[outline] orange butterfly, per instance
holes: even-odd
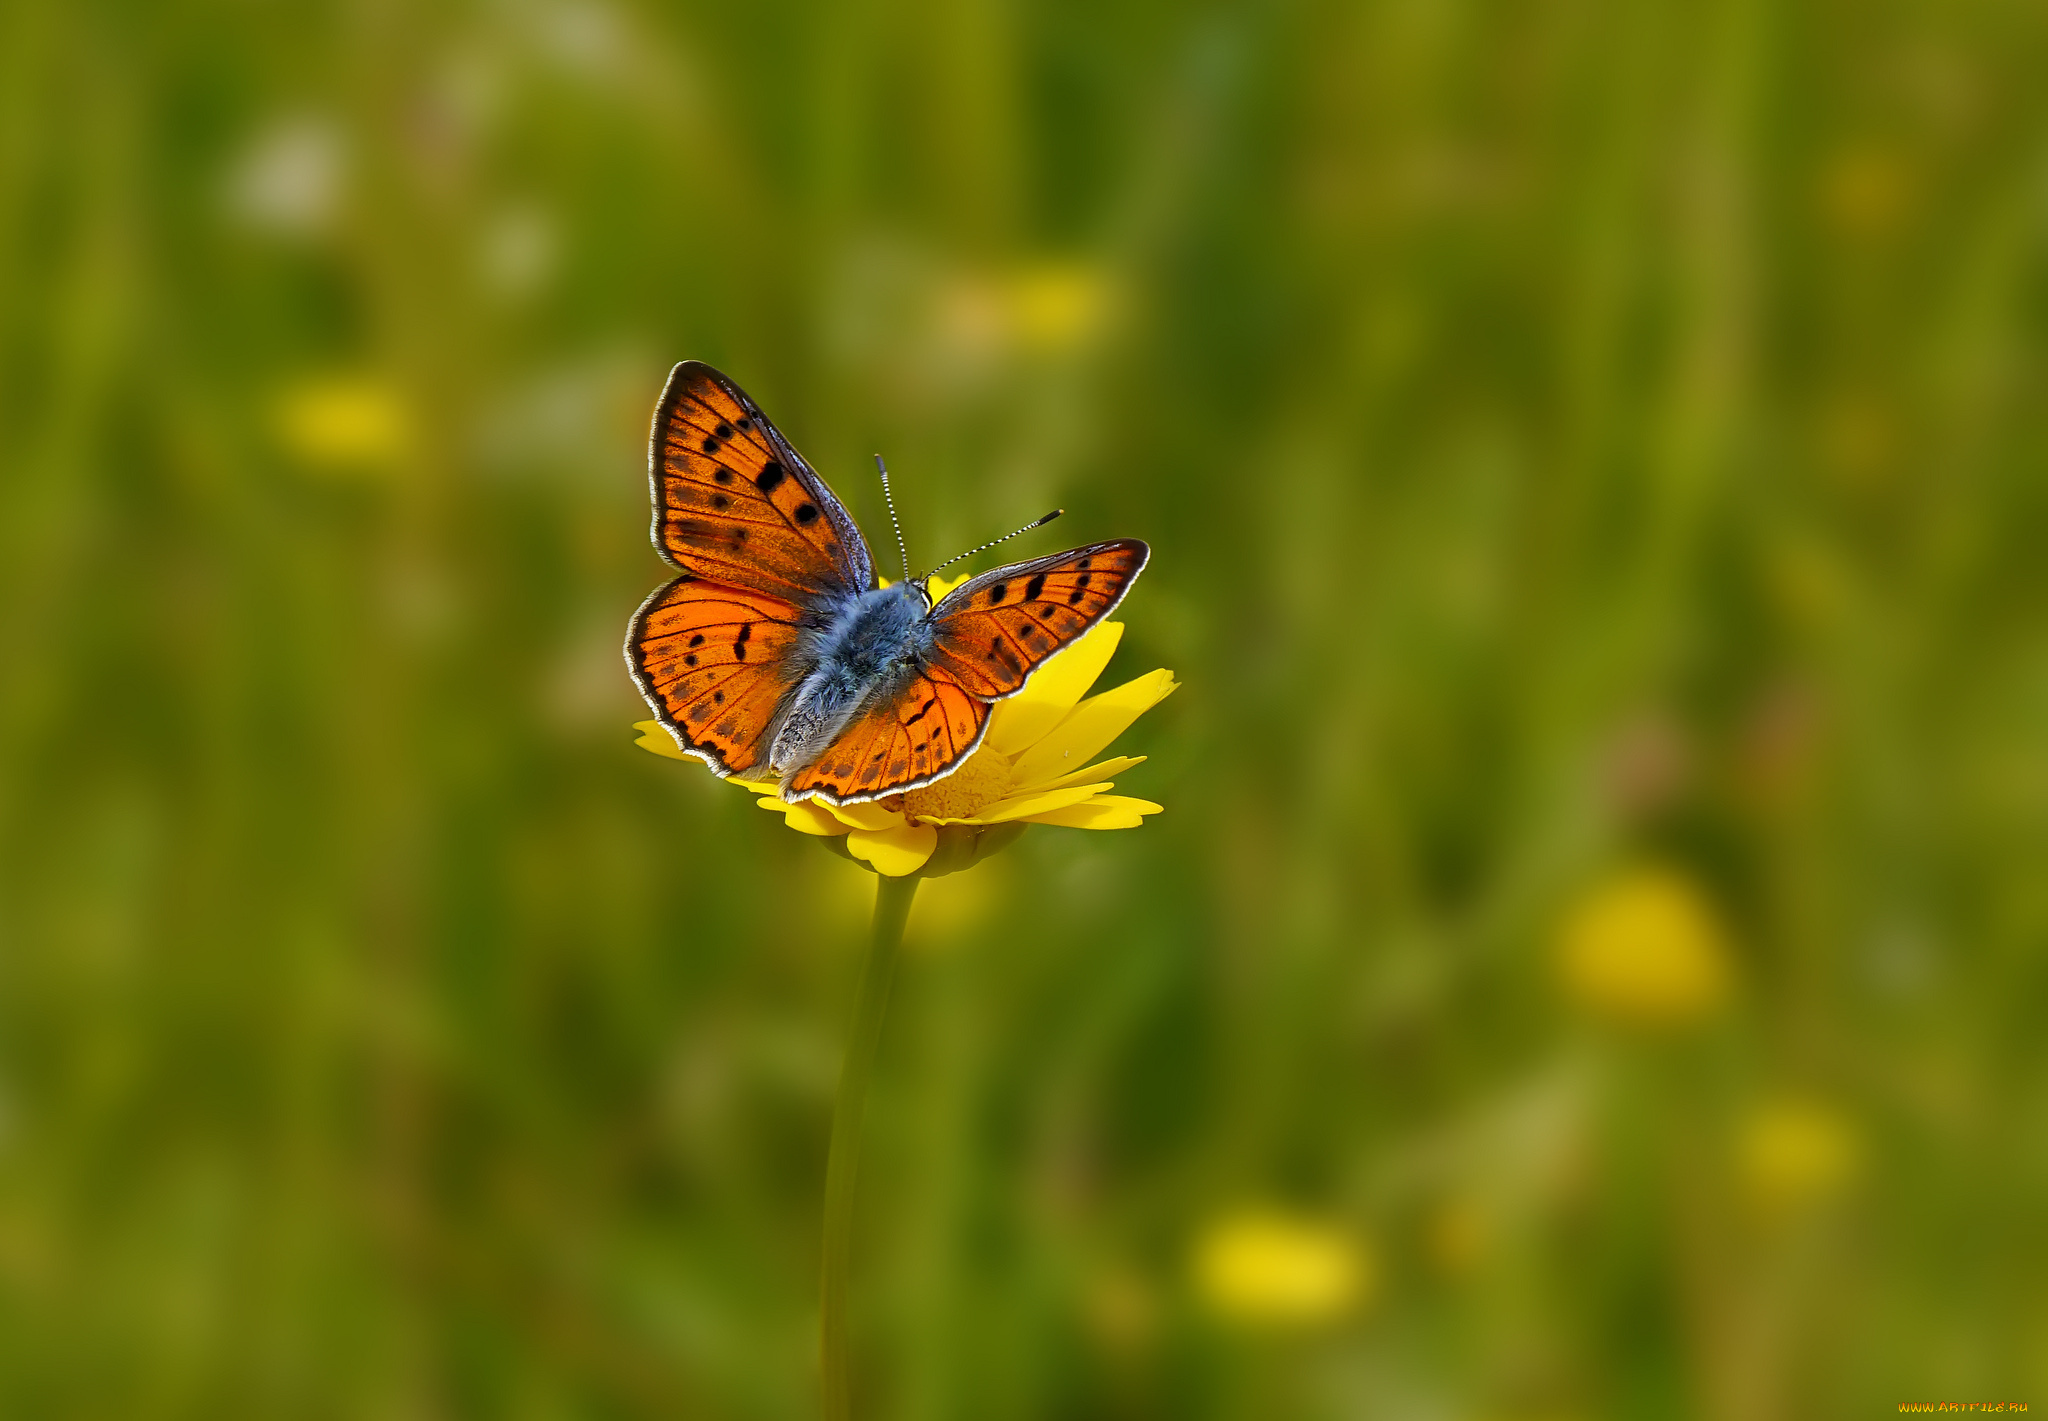
[[[675,366],[654,414],[649,457],[654,546],[682,574],[651,595],[632,619],[624,648],[629,670],[652,711],[681,747],[723,776],[778,780],[782,799],[854,804],[926,786],[957,770],[982,742],[993,702],[1020,692],[1035,670],[1115,609],[1150,557],[1146,543],[1129,539],[1104,542],[983,572],[933,604],[925,575],[880,587],[868,547],[849,514],[817,475],[738,387],[710,366],[692,361]]]

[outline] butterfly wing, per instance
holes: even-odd
[[[982,573],[950,592],[930,613],[936,635],[930,662],[970,693],[987,701],[1018,693],[1037,666],[1072,643],[1116,607],[1149,560],[1149,548],[1142,541],[1127,539],[1100,543]]]
[[[737,385],[706,364],[689,360],[674,367],[657,408],[649,441],[654,545],[667,561],[698,577],[770,595],[802,607],[868,590],[875,585],[870,553],[853,520],[824,483]]]
[[[653,594],[634,616],[624,649],[632,675],[651,708],[684,749],[708,763],[721,776],[768,773],[769,735],[790,680],[781,663],[799,632],[801,611],[789,601],[761,592],[710,581],[685,573]]]
[[[921,787],[955,770],[978,747],[986,731],[990,707],[940,667],[928,667],[897,697],[871,706],[859,713],[816,761],[797,773],[784,787],[784,798],[795,800],[814,795],[836,804],[850,804]]]

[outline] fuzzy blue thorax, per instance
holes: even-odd
[[[775,772],[785,777],[810,764],[831,744],[866,702],[897,696],[915,674],[934,635],[927,619],[931,604],[922,582],[907,582],[865,592],[828,611],[825,626],[806,633],[797,652],[801,678],[774,736],[770,759]]]

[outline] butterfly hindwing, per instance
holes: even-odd
[[[798,635],[800,611],[786,600],[757,591],[706,580],[686,573],[651,595],[631,622],[625,650],[632,675],[650,706],[683,746],[724,775],[767,774],[768,732],[789,685],[784,658]]]
[[[655,546],[667,560],[700,577],[777,596],[800,606],[867,590],[874,585],[871,556],[853,520],[826,485],[739,388],[710,366],[690,360],[674,367],[655,413],[649,447]]]
[[[982,573],[949,593],[930,613],[936,632],[932,660],[970,694],[995,700],[1018,692],[1038,665],[1073,642],[1115,608],[1148,561],[1149,549],[1142,541],[1126,539],[1100,543]]]
[[[811,793],[835,803],[857,802],[918,787],[940,777],[958,765],[981,744],[991,707],[968,691],[941,667],[926,667],[898,697],[869,707],[856,716],[818,760],[795,775],[784,788],[785,798],[799,798]]]

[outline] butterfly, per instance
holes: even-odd
[[[993,703],[1021,692],[1035,671],[1116,608],[1150,558],[1147,544],[1131,538],[1102,542],[982,572],[933,603],[927,572],[883,587],[858,526],[824,482],[736,384],[702,362],[674,366],[655,411],[648,451],[654,549],[681,573],[646,599],[630,623],[624,651],[634,682],[680,748],[722,776],[776,782],[783,800],[855,804],[928,786],[963,766],[987,734]]]

